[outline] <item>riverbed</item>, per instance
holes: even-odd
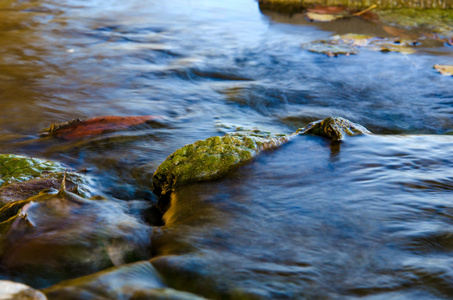
[[[211,1],[204,0],[132,1],[63,0],[8,1],[0,3],[0,152],[19,154],[59,161],[77,170],[86,169],[101,195],[120,201],[158,201],[151,188],[151,176],[168,155],[186,144],[224,133],[234,126],[284,133],[291,133],[313,121],[330,116],[341,116],[367,127],[374,134],[349,138],[341,142],[332,142],[322,137],[299,136],[277,150],[265,152],[252,162],[236,170],[223,179],[181,187],[172,196],[172,208],[164,215],[165,225],[153,224],[152,250],[148,258],[169,287],[214,299],[432,299],[450,298],[453,293],[452,253],[453,249],[453,77],[441,75],[431,67],[436,64],[452,64],[453,47],[421,36],[413,54],[379,52],[363,49],[356,55],[332,57],[307,51],[300,45],[340,34],[352,33],[391,37],[380,25],[357,17],[329,23],[308,22],[302,15],[288,15],[262,10],[254,0]],[[53,123],[105,115],[154,115],[161,121],[131,130],[86,137],[68,141],[39,137],[37,132]],[[15,278],[33,286],[40,274],[34,280]],[[36,289],[49,286],[35,284]]]

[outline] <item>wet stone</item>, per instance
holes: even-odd
[[[2,154],[0,157],[0,207],[5,204],[26,199],[35,196],[44,190],[55,189],[59,189],[62,180],[66,177],[66,184],[67,190],[85,198],[93,197],[93,190],[92,185],[86,176],[73,172],[66,172],[70,167],[51,161],[10,154]]]
[[[135,263],[114,267],[108,269],[97,273],[74,279],[61,282],[55,285],[43,290],[49,299],[78,299],[82,300],[99,299],[172,299],[188,299],[205,299],[189,293],[183,292],[168,288],[150,262],[146,261],[141,261]],[[99,289],[100,285],[104,288]]]
[[[216,136],[187,145],[176,151],[168,157],[157,169],[153,176],[153,191],[161,200],[167,198],[172,191],[176,188],[190,183],[217,179],[225,175],[241,165],[253,159],[261,151],[278,147],[280,144],[288,142],[291,136],[283,135],[272,135],[269,133],[263,134],[258,131],[250,133],[239,132],[226,135],[222,137]],[[168,201],[160,201],[161,209],[165,210]]]
[[[48,286],[62,280],[73,278],[96,272],[112,266],[149,258],[150,254],[150,242],[151,228],[127,213],[128,209],[127,205],[119,201],[107,200],[94,200],[86,199],[64,190],[54,191],[43,192],[36,196],[28,199],[7,204],[0,209],[0,262],[6,277],[16,279],[36,287]]]
[[[15,182],[21,182],[37,178],[46,177],[55,172],[64,172],[67,168],[61,164],[51,161],[11,154],[0,154],[0,186]]]
[[[352,122],[346,119],[339,117],[330,117],[320,121],[316,121],[309,124],[305,127],[298,130],[298,134],[309,134],[321,136],[331,139],[334,141],[339,141],[343,140],[347,136],[353,136],[366,134],[370,134],[371,132],[361,125]]]

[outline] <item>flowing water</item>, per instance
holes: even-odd
[[[138,1],[54,0],[21,1],[3,0],[0,4],[0,151],[56,160],[78,169],[88,168],[102,195],[122,201],[140,200],[156,202],[151,190],[151,176],[161,162],[176,149],[200,139],[222,134],[224,126],[233,125],[290,133],[314,120],[330,116],[342,116],[365,126],[376,135],[350,138],[341,143],[332,143],[320,137],[298,137],[280,149],[267,153],[221,180],[191,185],[177,190],[172,197],[172,207],[165,215],[166,226],[154,226],[149,258],[170,287],[215,299],[339,299],[346,298],[389,299],[431,299],[450,298],[453,294],[453,103],[453,77],[442,76],[432,69],[433,64],[452,64],[453,48],[427,39],[421,41],[416,54],[384,53],[363,50],[357,55],[332,58],[303,50],[301,44],[329,37],[334,34],[359,33],[388,36],[379,24],[355,18],[329,23],[309,23],[299,15],[288,16],[261,10],[254,0],[213,1],[199,0]],[[38,137],[37,132],[55,122],[101,115],[156,115],[164,121],[135,129],[69,141]],[[40,280],[22,279],[30,285]]]

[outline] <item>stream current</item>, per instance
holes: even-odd
[[[432,69],[433,64],[452,64],[452,48],[436,42],[422,41],[415,54],[385,53],[363,50],[357,55],[331,58],[304,50],[301,44],[329,37],[334,34],[357,33],[388,36],[378,24],[354,18],[327,24],[309,23],[298,15],[288,16],[260,9],[254,0],[211,1],[205,0],[128,1],[110,0],[49,0],[21,1],[3,0],[0,5],[0,152],[57,160],[76,169],[88,168],[102,195],[122,201],[140,200],[153,203],[157,200],[151,191],[151,175],[165,158],[181,146],[222,133],[230,125],[290,133],[312,121],[331,116],[345,117],[368,128],[374,135],[349,138],[338,144],[320,137],[300,136],[277,150],[264,153],[252,162],[217,181],[195,184],[180,188],[172,195],[172,208],[164,215],[165,225],[153,227],[151,261],[170,287],[214,299],[441,299],[453,297],[453,79]],[[37,132],[53,123],[104,115],[158,115],[165,121],[152,126],[69,141],[38,137]],[[22,280],[39,289],[47,286],[39,280]]]

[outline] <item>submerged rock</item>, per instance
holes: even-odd
[[[187,145],[179,149],[169,156],[157,169],[153,176],[153,192],[163,200],[176,188],[180,186],[195,182],[217,179],[223,176],[239,166],[251,160],[259,153],[264,150],[274,148],[290,140],[291,135],[252,134],[234,133],[222,137],[216,136]],[[165,211],[166,201],[160,201],[159,206]]]
[[[120,265],[128,262],[150,258],[150,242],[151,228],[125,212],[128,208],[124,203],[107,200],[89,200],[62,189],[57,193],[53,191],[45,191],[34,197],[8,204],[0,208],[0,262],[7,278],[16,278],[30,285],[42,287],[62,280],[81,276],[99,271],[115,265]]]
[[[0,280],[0,300],[47,300],[46,296],[41,292],[21,283],[14,282],[5,280]]]
[[[134,263],[111,268],[94,274],[62,282],[43,290],[49,299],[79,300],[110,299],[182,299],[205,299],[188,293],[181,292],[168,288],[150,262],[146,261],[142,261]]]
[[[353,136],[366,134],[370,134],[371,132],[361,125],[352,122],[346,119],[339,117],[330,117],[320,121],[316,121],[309,124],[305,127],[296,131],[300,134],[309,134],[321,136],[337,141],[343,140],[347,136]]]

